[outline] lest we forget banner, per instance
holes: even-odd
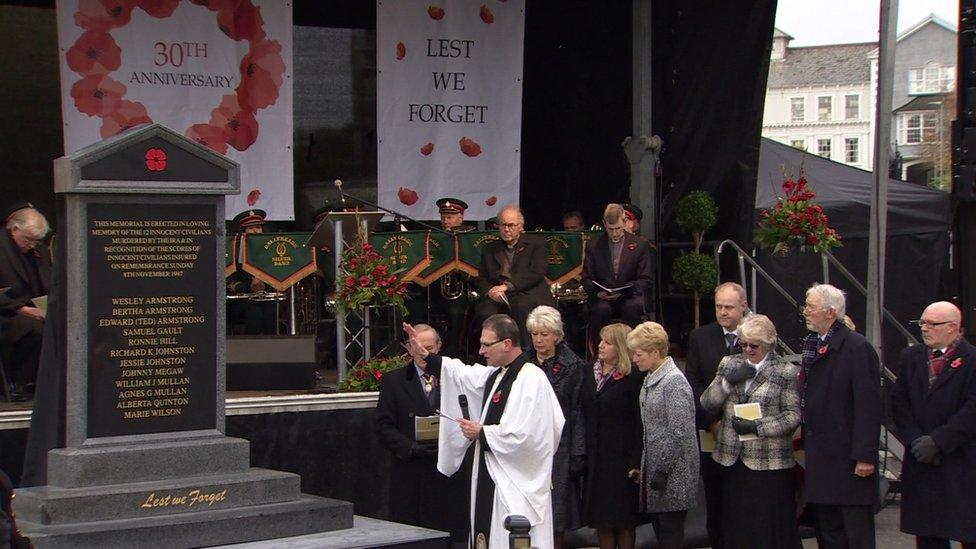
[[[460,198],[470,205],[465,218],[477,220],[494,217],[501,205],[518,202],[519,186],[524,19],[525,0],[473,2],[469,0],[401,0],[377,2],[377,120],[378,142],[378,204],[418,219],[436,219],[439,213],[434,201],[442,197]]]
[[[228,218],[250,207],[264,209],[272,220],[294,220],[292,133],[292,3],[278,0],[56,0],[57,12],[65,154],[70,153],[142,123],[160,123],[224,155],[241,164],[241,196],[227,196],[226,214]],[[147,164],[165,160],[163,151],[147,151]]]

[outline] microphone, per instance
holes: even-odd
[[[346,202],[344,193],[342,189],[342,181],[339,179],[334,180],[334,186],[337,188],[344,208],[345,210]]]
[[[466,420],[470,420],[470,416],[469,412],[468,403],[466,395],[462,394],[458,396],[459,405],[461,409],[462,417]]]

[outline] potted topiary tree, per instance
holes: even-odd
[[[700,296],[714,291],[717,281],[717,268],[713,258],[700,252],[704,232],[713,227],[717,219],[718,208],[713,198],[705,191],[695,191],[678,200],[675,219],[682,230],[691,233],[695,249],[690,253],[683,253],[672,264],[673,280],[683,291],[692,293],[694,305],[694,327],[700,326]]]

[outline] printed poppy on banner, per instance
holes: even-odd
[[[819,355],[823,355],[827,354],[828,350],[828,346],[826,345],[822,345],[824,346],[819,347],[818,352]]]
[[[497,197],[493,195],[486,199],[485,204],[490,207],[494,206],[497,202]]]
[[[420,153],[425,156],[428,156],[433,152],[434,148],[434,144],[430,142],[429,142],[420,148]]]
[[[445,10],[441,7],[437,6],[429,6],[427,10],[429,17],[434,20],[442,20],[445,14]]]
[[[493,395],[491,399],[493,403],[498,403],[501,401],[502,395],[501,391],[496,391]]]
[[[963,362],[961,358],[955,358],[950,365],[952,369],[957,369],[961,366]]]
[[[145,163],[148,170],[154,172],[160,172],[166,170],[167,160],[167,156],[165,150],[158,148],[149,148],[145,154]]]
[[[396,46],[396,59],[401,60],[405,58],[406,54],[406,50],[405,46],[402,42],[398,42]]]
[[[482,152],[480,145],[475,141],[465,136],[459,140],[459,146],[462,153],[469,157],[478,157]]]
[[[405,205],[410,206],[414,204],[418,201],[419,197],[418,193],[414,190],[409,188],[400,187],[398,191],[398,198],[401,203]]]
[[[247,204],[250,206],[254,206],[261,196],[261,191],[258,189],[253,189],[248,193],[247,198]]]
[[[494,15],[487,5],[483,4],[480,8],[480,12],[479,13],[480,17],[485,24],[494,24]]]

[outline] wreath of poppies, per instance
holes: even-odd
[[[102,121],[100,133],[104,139],[136,125],[153,122],[143,103],[124,99],[127,87],[110,75],[121,66],[122,52],[110,32],[129,24],[133,10],[138,7],[152,17],[163,19],[172,15],[181,0],[78,0],[78,10],[74,15],[75,24],[85,30],[65,55],[68,67],[82,77],[72,85],[70,93],[78,110],[86,115],[99,117]],[[260,128],[254,113],[276,103],[285,70],[280,43],[267,38],[260,9],[249,0],[187,0],[216,13],[217,24],[221,31],[234,41],[248,40],[250,49],[240,62],[240,83],[233,94],[224,95],[218,107],[212,110],[209,123],[192,124],[184,135],[224,155],[230,146],[239,151],[247,150],[256,140]]]

